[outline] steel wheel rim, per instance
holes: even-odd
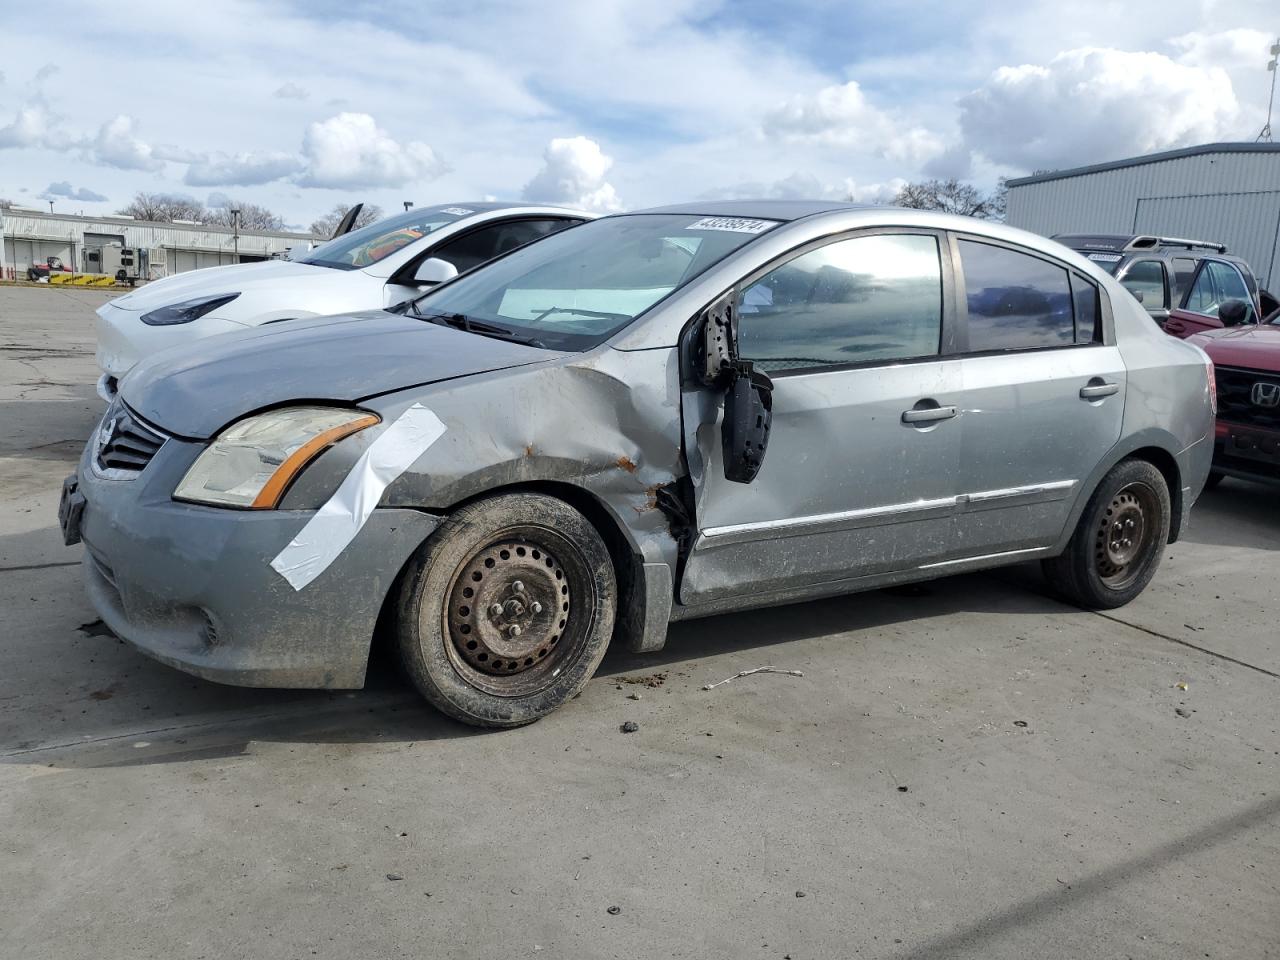
[[[1154,491],[1146,483],[1136,482],[1127,485],[1116,492],[1101,516],[1095,531],[1094,556],[1098,574],[1104,585],[1113,590],[1123,590],[1135,582],[1145,569],[1150,553],[1158,508]]]
[[[556,531],[534,525],[517,525],[498,532],[457,567],[451,578],[441,616],[445,650],[455,671],[471,686],[499,697],[521,697],[536,694],[552,686],[587,645],[594,619],[596,594],[594,578],[578,546]]]

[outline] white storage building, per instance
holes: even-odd
[[[1007,223],[1047,236],[1063,233],[1142,234],[1184,237],[1225,243],[1229,251],[1248,260],[1263,286],[1275,293],[1280,286],[1280,143],[1215,143],[1094,165],[1045,173],[1009,181]]]
[[[311,234],[240,229],[192,223],[158,223],[117,216],[93,217],[10,208],[3,211],[3,255],[0,259],[5,269],[5,279],[22,278],[30,264],[54,255],[76,272],[99,273],[93,253],[105,246],[116,245],[138,250],[150,279],[205,267],[267,259],[281,254],[290,247],[307,245]]]

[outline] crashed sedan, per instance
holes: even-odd
[[[1115,280],[1062,245],[1006,226],[920,211],[780,201],[689,204],[603,218],[527,246],[399,308],[274,326],[147,359],[126,378],[64,489],[60,512],[66,540],[84,539],[87,590],[102,618],[119,636],[161,661],[211,680],[261,687],[361,687],[376,622],[390,624],[408,673],[426,698],[453,718],[483,726],[515,726],[543,716],[581,691],[612,641],[638,652],[662,648],[670,621],[862,590],[1038,558],[1055,590],[1082,606],[1112,608],[1134,598],[1154,576],[1164,544],[1176,540],[1208,473],[1213,450],[1212,371],[1202,350],[1163,334]]]

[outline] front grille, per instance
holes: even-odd
[[[1216,372],[1218,391],[1218,415],[1222,420],[1270,429],[1280,429],[1280,405],[1272,406],[1255,402],[1255,385],[1261,383],[1280,391],[1280,373],[1274,372],[1218,366]]]
[[[142,471],[155,455],[166,439],[164,435],[137,417],[118,399],[112,403],[100,426],[96,440],[96,461],[98,466],[109,475],[133,475]]]

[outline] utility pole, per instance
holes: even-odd
[[[410,210],[414,205],[412,201],[403,201],[403,205],[406,212]]]
[[[1267,63],[1267,69],[1271,74],[1270,93],[1269,97],[1266,121],[1255,142],[1273,142],[1271,121],[1275,95],[1277,66],[1280,61],[1280,38],[1277,38],[1277,42],[1270,47],[1271,60]]]
[[[241,212],[239,208],[232,208],[230,212],[232,220],[234,253],[234,262],[239,264],[238,245],[239,236],[238,232],[239,226],[239,220]]]

